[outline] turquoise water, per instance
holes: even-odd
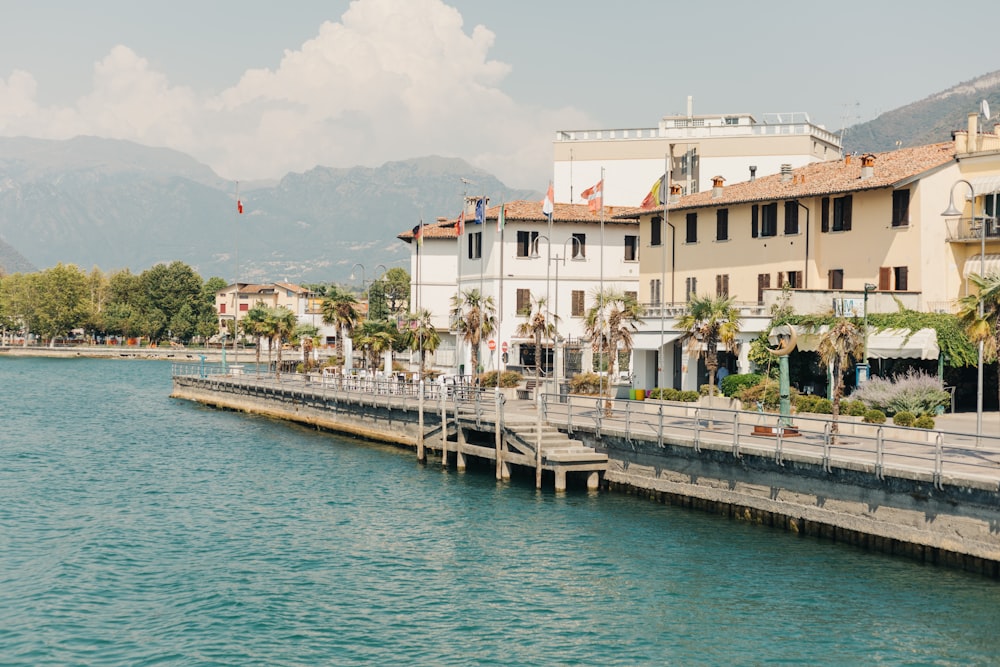
[[[959,665],[1000,663],[1000,586],[992,581],[631,498],[611,495],[535,493],[532,476],[499,486],[490,471],[461,473],[415,464],[413,453],[170,399],[170,366],[159,361],[0,359],[0,665],[701,665],[808,664]]]

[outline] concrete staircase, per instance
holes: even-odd
[[[584,445],[581,441],[572,439],[568,435],[549,425],[541,424],[541,449],[543,465],[547,463],[561,465],[607,463],[608,459],[606,454],[596,452],[593,448]],[[536,446],[539,441],[537,423],[507,423],[511,436],[507,441],[523,453],[534,456]]]

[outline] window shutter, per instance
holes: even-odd
[[[758,238],[759,234],[759,209],[758,205],[753,205],[751,208],[751,232],[752,238]]]
[[[847,231],[851,230],[852,212],[852,195],[847,195],[844,199],[844,211],[843,230]]]
[[[777,277],[777,288],[784,288],[786,282],[785,273],[783,272],[778,272]]]
[[[821,199],[821,232],[829,232],[830,222],[830,200],[828,196]]]
[[[880,267],[879,272],[879,290],[883,291],[887,291],[891,289],[890,279],[891,280],[891,267]]]

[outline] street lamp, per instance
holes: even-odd
[[[537,247],[537,241],[544,239],[547,246],[546,284],[545,311],[545,329],[547,329],[548,321],[550,297],[549,290],[550,275],[552,260],[551,249],[551,245],[549,237],[543,234],[539,234],[534,245],[534,251],[531,258],[536,259],[540,257]],[[541,359],[536,359],[536,367],[541,368]],[[558,291],[558,283],[557,288]]]
[[[977,442],[982,435],[983,401],[983,373],[984,341],[981,337],[978,343],[977,370],[977,424],[976,428]],[[955,207],[954,196],[955,186],[963,182],[969,189],[971,197],[971,221],[973,228],[975,224],[975,210],[976,194],[973,186],[968,180],[958,179],[953,185],[950,191],[949,206],[941,215],[945,217],[960,217],[962,212]],[[981,266],[980,277],[985,276],[985,218],[984,224],[980,226],[980,262]],[[984,305],[981,297],[978,303],[978,317],[982,319],[984,311]]]
[[[559,311],[558,305],[559,295],[559,267],[560,261],[564,266],[569,253],[567,247],[570,242],[574,243],[574,253],[578,248],[582,251],[583,245],[579,238],[575,236],[571,236],[564,243],[563,257],[556,256],[555,284],[554,319],[554,357],[555,371],[554,378],[558,389],[560,377],[560,365],[561,361],[559,353],[559,335],[558,331]],[[579,255],[574,255],[574,259]]]

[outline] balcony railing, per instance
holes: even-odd
[[[985,239],[990,240],[1000,240],[1000,225],[995,217],[982,217],[978,216],[974,218],[961,218],[946,220],[947,238],[948,242],[965,243],[980,242],[983,237],[983,230],[985,224]]]

